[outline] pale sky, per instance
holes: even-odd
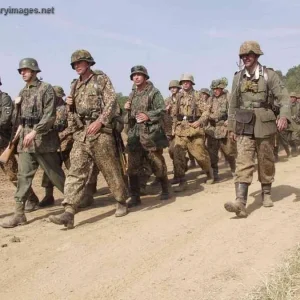
[[[173,79],[179,79],[181,74],[185,72],[193,74],[196,82],[195,89],[209,86],[212,80],[227,76],[230,88],[234,72],[238,70],[238,52],[241,43],[246,40],[258,40],[264,53],[260,60],[262,64],[286,73],[288,69],[300,63],[299,55],[300,43],[299,0],[254,0],[250,1],[234,0],[229,1],[171,0],[162,1],[156,0],[148,1],[128,0],[120,1],[112,0],[108,1],[90,0],[85,2],[76,0],[68,1],[57,0],[47,1],[16,1],[12,0],[1,8],[54,8],[54,15],[31,14],[27,16],[15,14],[0,14],[0,35],[1,39],[0,58],[2,84],[1,89],[7,92],[14,98],[25,84],[17,71],[19,61],[27,56],[36,58],[42,71],[39,75],[46,81],[53,85],[61,85],[68,95],[70,91],[70,83],[77,75],[70,65],[71,53],[78,49],[88,49],[96,61],[94,68],[100,69],[110,76],[116,91],[128,95],[131,89],[130,70],[133,65],[142,64],[148,69],[151,80],[164,96],[168,95],[168,82]]]

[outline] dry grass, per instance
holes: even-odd
[[[263,280],[263,284],[252,292],[251,294],[246,296],[245,300],[300,300],[300,243],[295,250],[288,256],[282,266],[275,270],[268,278]]]

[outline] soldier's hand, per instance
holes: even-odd
[[[66,103],[69,105],[73,105],[74,102],[72,97],[70,96],[69,95],[66,99]]]
[[[124,106],[124,109],[129,110],[131,109],[131,102],[129,101],[127,101]]]
[[[87,134],[90,135],[94,135],[98,133],[102,126],[102,123],[96,120],[97,121],[92,122],[89,126],[87,130]]]
[[[282,131],[287,128],[288,125],[287,118],[283,117],[279,117],[281,118],[277,119],[276,124],[277,122],[277,127],[279,131]]]
[[[235,142],[237,139],[237,137],[235,133],[231,131],[229,133],[229,138],[233,141]]]
[[[225,125],[227,128],[228,124],[228,120],[227,119],[224,123],[224,127]]]
[[[25,148],[29,147],[32,143],[36,135],[37,134],[35,130],[33,130],[25,136],[23,141],[23,145]]]
[[[138,113],[136,116],[137,123],[141,123],[145,122],[149,120],[149,117],[144,113]]]
[[[194,128],[198,128],[201,124],[201,122],[200,121],[196,121],[194,122],[190,125]]]

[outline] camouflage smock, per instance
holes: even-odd
[[[205,135],[204,128],[207,124],[210,113],[211,108],[211,104],[204,101],[203,96],[202,98],[199,92],[192,89],[189,91],[182,91],[177,94],[176,98],[176,104],[174,108],[173,128],[173,132],[175,135],[189,137],[203,135]],[[182,115],[185,117],[189,117],[194,116],[198,117],[197,122],[198,120],[202,125],[194,129],[191,125],[187,120],[180,121],[176,120],[178,115]]]
[[[18,144],[17,151],[20,152],[39,153],[56,152],[59,147],[59,142],[58,133],[53,128],[56,117],[56,99],[53,87],[49,84],[37,79],[29,85],[27,85],[20,91],[19,96],[22,98],[19,123],[22,125],[21,118],[28,118],[37,117],[40,121],[31,128],[27,126],[22,126],[20,137]],[[25,136],[33,130],[35,130],[37,134],[29,147],[25,148],[23,146],[23,141]]]
[[[86,135],[87,129],[90,123],[97,120],[105,126],[109,127],[111,126],[112,118],[116,116],[118,107],[115,90],[109,77],[104,73],[96,74],[93,72],[87,79],[83,81],[79,78],[71,83],[71,94],[75,101],[77,114],[82,118],[85,118],[87,121],[82,128],[75,128],[73,136],[74,140],[83,142],[96,140],[100,135],[101,131],[94,135]],[[74,122],[72,118],[72,114],[70,114],[69,122],[75,127]]]
[[[165,99],[165,104],[166,108],[169,104],[170,106],[169,110],[165,113],[163,118],[164,128],[165,132],[167,136],[171,136],[172,134],[172,130],[174,113],[174,109],[176,101],[176,96],[169,96],[169,97]]]
[[[1,91],[0,92],[0,148],[6,147],[8,144],[11,135],[12,125],[13,105],[12,99],[11,98],[8,94]]]
[[[226,137],[227,133],[227,127],[225,121],[227,120],[228,116],[227,114],[228,110],[228,99],[227,94],[223,93],[218,97],[212,96],[209,100],[211,104],[211,112],[209,118],[209,124],[206,129],[205,132],[209,135],[216,139],[221,139]]]
[[[168,146],[168,141],[163,128],[163,118],[165,111],[165,103],[160,91],[153,86],[152,82],[148,81],[146,87],[141,91],[136,90],[138,89],[133,90],[129,96],[129,100],[131,103],[131,109],[127,113],[125,120],[125,123],[129,124],[127,147],[130,151],[134,151],[142,147],[148,151],[155,151]],[[149,121],[141,123],[136,123],[135,118],[138,113],[145,113],[149,117]]]

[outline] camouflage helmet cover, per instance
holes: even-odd
[[[263,55],[263,53],[258,42],[254,41],[245,41],[240,47],[239,56],[245,55],[248,54],[253,53],[257,55]]]
[[[171,80],[169,84],[169,89],[174,87],[177,88],[181,89],[181,85],[180,85],[178,80]]]
[[[204,93],[210,96],[210,90],[207,88],[202,88],[200,91],[200,93]]]
[[[71,65],[74,70],[74,64],[75,62],[84,61],[88,62],[90,65],[91,66],[95,64],[95,62],[89,51],[82,49],[74,51],[71,57]]]
[[[63,88],[60,86],[53,86],[53,88],[55,92],[56,97],[57,97],[61,98],[65,96],[65,94]]]
[[[195,84],[194,78],[192,74],[185,73],[183,74],[182,74],[180,79],[179,84],[182,85],[182,81],[190,81],[194,86]]]
[[[36,60],[33,58],[23,58],[19,63],[19,65],[18,72],[21,73],[21,69],[27,68],[33,70],[31,71],[41,72],[41,71]]]
[[[140,65],[135,65],[137,66],[133,66],[131,69],[130,79],[131,79],[132,81],[134,73],[135,74],[139,74],[138,73],[142,74],[146,76],[146,80],[148,80],[150,78],[147,70],[144,66]]]
[[[215,89],[219,88],[223,89],[227,87],[228,83],[228,82],[227,78],[223,77],[223,78],[215,80],[212,81],[211,85],[211,89]]]
[[[290,95],[290,97],[296,97],[297,99],[297,94],[295,92],[291,92]]]

